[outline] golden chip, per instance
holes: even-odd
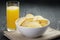
[[[24,27],[31,27],[29,28],[33,27],[32,28],[38,27],[42,27],[41,26],[39,23],[35,22],[26,22],[22,24]]]
[[[19,23],[19,25],[23,25],[21,24],[25,21],[25,17],[21,17],[23,18],[20,18]]]
[[[48,20],[40,20],[41,27],[42,26],[46,26],[48,24]]]
[[[27,18],[33,18],[35,17],[31,14],[27,14],[26,17]]]
[[[35,16],[34,19],[34,20],[38,20],[45,19],[43,17],[38,15],[39,16]]]

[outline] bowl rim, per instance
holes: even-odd
[[[18,22],[19,22],[20,18],[18,18],[15,22],[15,24],[19,26],[19,27],[26,28],[33,28],[31,27],[24,27],[20,26]],[[49,26],[50,22],[51,21],[47,19],[45,19],[49,21],[48,22],[47,26],[41,27],[33,27],[36,28],[44,28]]]

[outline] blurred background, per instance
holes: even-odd
[[[0,0],[0,30],[4,30],[2,31],[6,30],[6,2],[9,1],[19,1],[20,3],[20,9],[21,13],[20,11],[20,17],[27,15],[25,14],[32,13],[34,15],[40,15],[50,20],[51,22],[51,24],[49,26],[57,30],[60,30],[60,2],[59,4],[60,1],[58,0]]]

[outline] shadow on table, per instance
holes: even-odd
[[[0,32],[0,40],[11,40],[9,39],[5,36],[4,35],[3,31],[1,29]]]

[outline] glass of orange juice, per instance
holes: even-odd
[[[16,30],[16,27],[15,22],[18,17],[19,19],[19,2],[17,1],[8,1],[10,2],[6,2],[6,16],[7,22],[6,20],[7,24],[7,29],[8,31],[12,31]]]

